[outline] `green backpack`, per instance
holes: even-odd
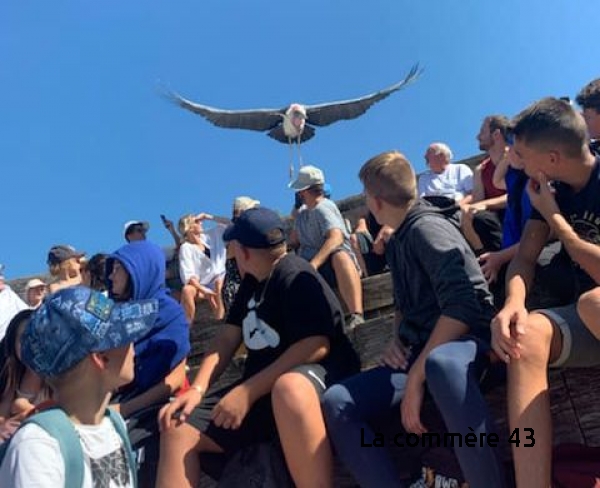
[[[27,424],[35,424],[42,428],[52,437],[57,440],[65,465],[65,488],[82,488],[84,473],[84,459],[80,439],[71,421],[62,409],[55,407],[35,414],[23,421],[19,427],[20,428]],[[109,417],[122,440],[127,457],[129,467],[133,477],[133,486],[137,487],[136,463],[127,432],[119,415],[111,409],[107,409],[105,415]],[[0,445],[0,466],[1,466],[11,440],[12,438]]]

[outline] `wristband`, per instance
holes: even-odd
[[[204,396],[205,392],[205,389],[202,387],[197,385],[193,385],[189,387],[191,388],[189,389],[193,389],[196,391],[202,396]]]

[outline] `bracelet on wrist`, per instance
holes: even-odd
[[[189,388],[196,391],[202,396],[204,396],[205,392],[206,392],[204,388],[200,386],[196,385],[193,385]]]

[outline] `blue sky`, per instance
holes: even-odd
[[[151,222],[150,239],[168,245],[170,237],[159,222],[161,212],[174,220],[184,213],[204,211],[229,216],[234,196],[249,195],[284,213],[290,212],[294,195],[287,189],[289,149],[261,133],[217,128],[195,115],[169,104],[157,94],[160,82],[196,102],[229,109],[278,108],[293,102],[312,104],[362,96],[399,81],[416,61],[426,70],[420,80],[376,105],[360,118],[318,129],[314,139],[302,146],[304,162],[321,166],[338,199],[361,191],[356,174],[368,157],[389,149],[403,150],[419,172],[424,169],[423,153],[430,142],[445,141],[459,160],[479,152],[475,138],[483,117],[494,112],[514,115],[529,103],[546,95],[574,96],[584,84],[600,75],[593,53],[597,40],[597,3],[587,0],[444,0],[252,2],[203,1],[51,2],[36,0],[25,2],[2,2],[0,13],[0,159],[2,182],[0,262],[5,264],[8,279],[44,271],[47,251],[53,244],[68,243],[89,253],[113,251],[123,244],[122,223],[133,218]]]

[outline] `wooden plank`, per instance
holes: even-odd
[[[387,309],[394,306],[393,289],[391,276],[389,272],[364,278],[361,280],[363,292],[363,304],[365,313],[368,315],[368,313],[379,309]]]
[[[567,439],[562,441],[570,440],[571,436],[575,439],[574,442],[581,442],[589,446],[600,446],[600,412],[597,407],[600,402],[600,367],[593,368],[574,368],[561,372],[565,382],[565,395],[573,408],[573,417],[568,419],[567,428],[562,431],[555,433],[555,437],[561,436]],[[559,425],[566,423],[561,419]],[[553,419],[556,421],[553,411]]]

